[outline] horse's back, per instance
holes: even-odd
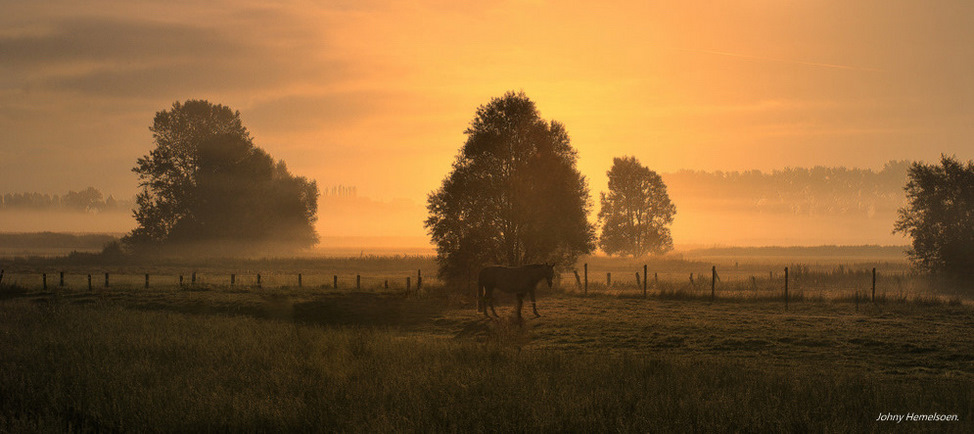
[[[481,287],[485,287],[498,288],[507,291],[517,291],[526,290],[531,285],[530,266],[513,267],[503,266],[488,266],[481,270],[478,277],[478,282]]]
[[[505,270],[509,267],[499,266],[488,266],[481,270],[478,276],[478,282],[480,286],[489,286],[493,287],[496,286],[501,275],[505,273]]]

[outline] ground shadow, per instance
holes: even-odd
[[[410,327],[429,323],[445,310],[445,304],[434,299],[417,297],[407,297],[400,294],[366,293],[342,293],[319,296],[312,300],[293,303],[292,315],[295,322],[334,326]]]
[[[433,297],[406,296],[400,293],[339,292],[310,295],[304,294],[291,295],[286,293],[261,294],[249,293],[177,294],[168,293],[92,292],[31,292],[14,288],[5,288],[0,293],[0,301],[18,299],[49,303],[61,303],[73,305],[89,305],[96,304],[148,311],[163,311],[196,315],[246,316],[259,319],[290,321],[297,323],[325,326],[409,328],[432,324],[435,318],[448,308],[448,303]]]

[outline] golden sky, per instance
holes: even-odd
[[[605,186],[605,174],[614,156],[633,155],[656,171],[774,169],[788,166],[843,165],[878,169],[890,159],[935,160],[942,153],[974,158],[974,1],[791,1],[787,0],[580,2],[530,1],[104,1],[0,1],[0,191],[60,192],[92,185],[110,194],[134,194],[137,180],[129,169],[153,146],[148,128],[154,114],[178,100],[202,98],[238,109],[259,146],[286,162],[294,173],[316,179],[321,186],[356,185],[359,195],[382,201],[405,199],[421,205],[449,170],[476,107],[509,90],[524,90],[537,104],[543,117],[565,123],[579,153],[579,169],[588,177],[594,198]]]

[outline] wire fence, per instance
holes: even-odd
[[[652,271],[647,265],[627,272],[617,268],[612,271],[595,271],[584,263],[580,269],[558,273],[555,280],[556,291],[585,295],[600,294],[627,296],[680,296],[720,298],[759,298],[780,297],[785,301],[811,298],[836,299],[850,298],[874,300],[878,298],[906,298],[932,295],[929,283],[915,274],[900,270],[886,271],[877,268],[852,270],[842,268],[830,271],[811,271],[803,265],[767,270],[766,274],[751,270],[726,269],[721,271],[714,265],[708,270]],[[29,290],[96,290],[106,288],[201,288],[222,287],[244,289],[283,288],[311,288],[345,290],[384,290],[417,291],[427,287],[444,287],[442,281],[420,270],[365,273],[341,271],[301,273],[297,272],[232,272],[222,271],[148,272],[144,273],[92,271],[0,272],[0,284],[15,286]],[[466,289],[475,288],[475,282],[471,282]]]
[[[398,273],[371,275],[352,273],[296,273],[282,272],[238,273],[191,272],[181,273],[138,273],[124,272],[120,273],[102,272],[85,273],[56,271],[48,273],[26,272],[6,273],[0,280],[0,284],[15,286],[30,290],[76,289],[93,290],[108,288],[152,288],[179,287],[188,288],[199,287],[278,288],[301,288],[364,289],[421,289],[424,285],[439,284],[435,279],[429,280],[420,270],[408,274]]]

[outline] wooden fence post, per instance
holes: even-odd
[[[181,273],[179,276],[179,287],[183,287],[184,281],[184,277]]]
[[[338,289],[338,277],[339,276],[335,275],[333,277],[333,289]]]
[[[388,283],[388,279],[387,279],[385,280],[384,281],[384,289],[388,289],[389,288]]]
[[[715,301],[715,285],[717,273],[716,272],[716,267],[712,265],[712,271],[711,290],[712,294],[711,295],[711,301]]]
[[[257,275],[257,288],[261,288],[262,286],[261,278],[261,274],[259,272]]]
[[[784,290],[785,306],[785,310],[788,310],[788,286],[789,276],[788,267],[785,267],[784,272]]]
[[[577,270],[573,269],[573,273],[576,280],[577,289],[581,289],[582,288],[582,284],[580,275],[578,274]]]
[[[638,289],[641,285],[641,277],[639,273],[637,271],[635,274],[636,284],[637,282],[637,287]]]
[[[233,273],[231,273],[230,280],[230,285],[231,287],[234,286],[235,282],[235,274]]]
[[[145,275],[145,288],[148,289],[149,287],[149,275],[147,272]]]
[[[411,288],[411,279],[408,275],[406,278],[406,292],[407,294],[410,292]]]
[[[92,289],[92,279],[91,274],[88,274],[87,277],[88,286],[88,290],[91,291]]]
[[[357,290],[361,288],[361,277],[360,275],[356,275],[356,288]]]
[[[47,277],[46,273],[42,273],[42,281],[43,289],[46,290],[47,290]]]
[[[876,301],[876,268],[872,268],[872,302],[875,303]]]
[[[191,280],[191,285],[194,285],[195,287],[197,274],[195,271],[192,273]]]
[[[422,284],[422,278],[421,269],[420,269],[418,270],[417,271],[417,277],[416,290],[419,291],[421,290]]]
[[[109,286],[109,274],[107,271],[105,274],[105,280],[104,285],[107,289]]]
[[[587,295],[588,283],[588,265],[586,262],[584,265],[584,294]]]
[[[647,295],[647,280],[648,276],[647,272],[648,268],[646,264],[644,264],[643,269],[643,295],[645,299]]]
[[[59,274],[59,287],[63,287],[64,285],[64,273],[62,270]]]
[[[298,275],[298,287],[301,288],[302,286],[302,275],[300,272]]]
[[[607,272],[607,276],[606,279],[607,285],[606,283],[607,288],[610,287],[611,287],[611,273],[609,272]]]
[[[3,277],[5,270],[0,269],[0,284],[2,284]]]

